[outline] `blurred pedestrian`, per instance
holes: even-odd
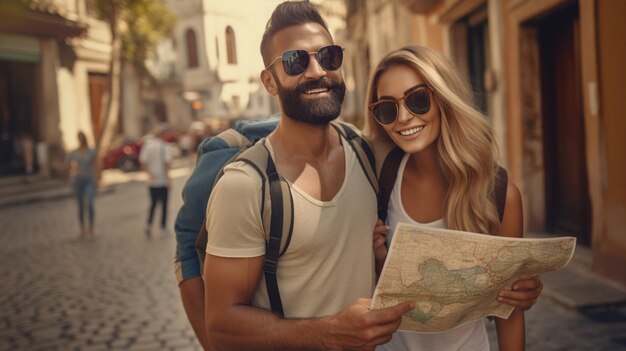
[[[73,184],[78,206],[78,212],[80,227],[80,238],[90,237],[94,237],[94,200],[96,189],[96,151],[89,147],[86,135],[80,130],[78,134],[79,145],[78,149],[71,152],[69,156],[70,172],[73,178]],[[88,226],[86,226],[85,219],[85,207],[87,208],[88,218]]]
[[[153,217],[157,203],[161,203],[161,231],[162,235],[167,235],[166,225],[167,223],[167,215],[168,193],[170,182],[168,173],[171,159],[171,153],[169,149],[169,145],[163,140],[165,131],[164,129],[157,127],[152,133],[153,137],[147,140],[141,149],[139,159],[142,169],[148,173],[149,179],[150,207],[145,232],[149,238],[152,233],[152,225]]]
[[[188,132],[183,134],[182,134],[179,139],[178,144],[180,148],[182,156],[186,156],[195,152],[194,148],[195,144],[194,138],[191,133],[192,132]]]

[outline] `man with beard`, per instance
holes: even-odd
[[[288,251],[279,259],[278,282],[286,319],[271,313],[267,290],[263,280],[263,266],[266,244],[261,215],[263,180],[249,164],[235,161],[224,168],[224,174],[214,187],[207,208],[207,223],[208,239],[204,269],[206,327],[209,344],[217,350],[370,350],[387,341],[400,324],[402,314],[413,308],[413,302],[406,302],[383,310],[369,311],[369,304],[375,281],[373,266],[372,234],[376,221],[376,196],[349,143],[328,123],[339,116],[345,88],[339,69],[343,58],[343,48],[335,45],[323,19],[308,1],[280,3],[270,18],[260,47],[266,67],[261,74],[261,79],[268,93],[279,98],[281,115],[277,128],[265,141],[278,173],[290,183],[293,200],[293,232]]]

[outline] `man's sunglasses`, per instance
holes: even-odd
[[[316,52],[308,52],[304,50],[291,50],[285,51],[282,55],[277,57],[265,68],[266,70],[274,64],[278,59],[282,59],[282,62],[285,73],[290,76],[295,76],[304,73],[310,64],[310,56],[314,55],[322,68],[328,71],[335,71],[341,67],[343,60],[343,53],[344,49],[340,46],[336,45],[330,45],[321,48]]]
[[[430,110],[431,102],[430,94],[431,90],[426,84],[420,84],[406,91],[403,97],[396,99],[392,97],[381,97],[381,99],[369,105],[368,108],[376,121],[382,125],[389,125],[397,120],[399,112],[399,104],[401,100],[404,100],[404,104],[408,111],[415,115],[421,115],[425,114]]]

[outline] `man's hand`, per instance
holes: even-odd
[[[374,350],[377,345],[383,344],[391,340],[392,334],[397,330],[400,325],[402,315],[415,307],[413,302],[404,302],[389,308],[378,310],[369,310],[371,299],[359,299],[336,315],[331,320],[331,328],[330,332],[334,341],[331,349],[342,350]]]
[[[511,290],[507,289],[501,290],[498,294],[498,301],[508,304],[524,311],[530,309],[537,301],[543,288],[543,285],[541,281],[538,277],[532,277],[518,280],[513,285]]]

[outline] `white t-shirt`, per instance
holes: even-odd
[[[376,351],[400,351],[404,350],[419,351],[489,351],[490,347],[485,325],[483,319],[467,323],[447,331],[436,333],[421,333],[402,331],[394,333],[391,341],[378,347]],[[396,181],[392,190],[388,206],[388,214],[387,223],[390,229],[387,239],[389,245],[393,237],[393,232],[397,224],[401,222],[444,229],[445,225],[443,218],[429,223],[420,223],[412,219],[403,207],[401,195],[401,189],[402,179],[409,154],[405,154],[399,167]]]
[[[372,296],[375,279],[372,244],[374,228],[377,216],[376,209],[376,196],[354,153],[346,141],[342,139],[345,158],[345,176],[342,187],[331,201],[320,201],[313,198],[296,186],[290,184],[294,207],[293,233],[288,249],[278,262],[277,279],[286,318],[314,318],[336,314],[358,298],[368,298]],[[260,212],[261,202],[261,178],[251,166],[242,162],[235,162],[225,167],[225,174],[217,183],[211,194],[207,208],[207,223],[208,239],[206,252],[213,256],[247,258],[265,255],[265,232]],[[264,277],[261,277],[252,302],[253,306],[270,310]],[[267,140],[266,145],[273,155],[271,144]]]
[[[147,140],[142,147],[140,153],[139,160],[144,166],[149,174],[153,176],[154,179],[149,182],[151,187],[160,187],[168,185],[167,169],[166,164],[171,161],[171,152],[168,144],[161,139],[155,137]]]

